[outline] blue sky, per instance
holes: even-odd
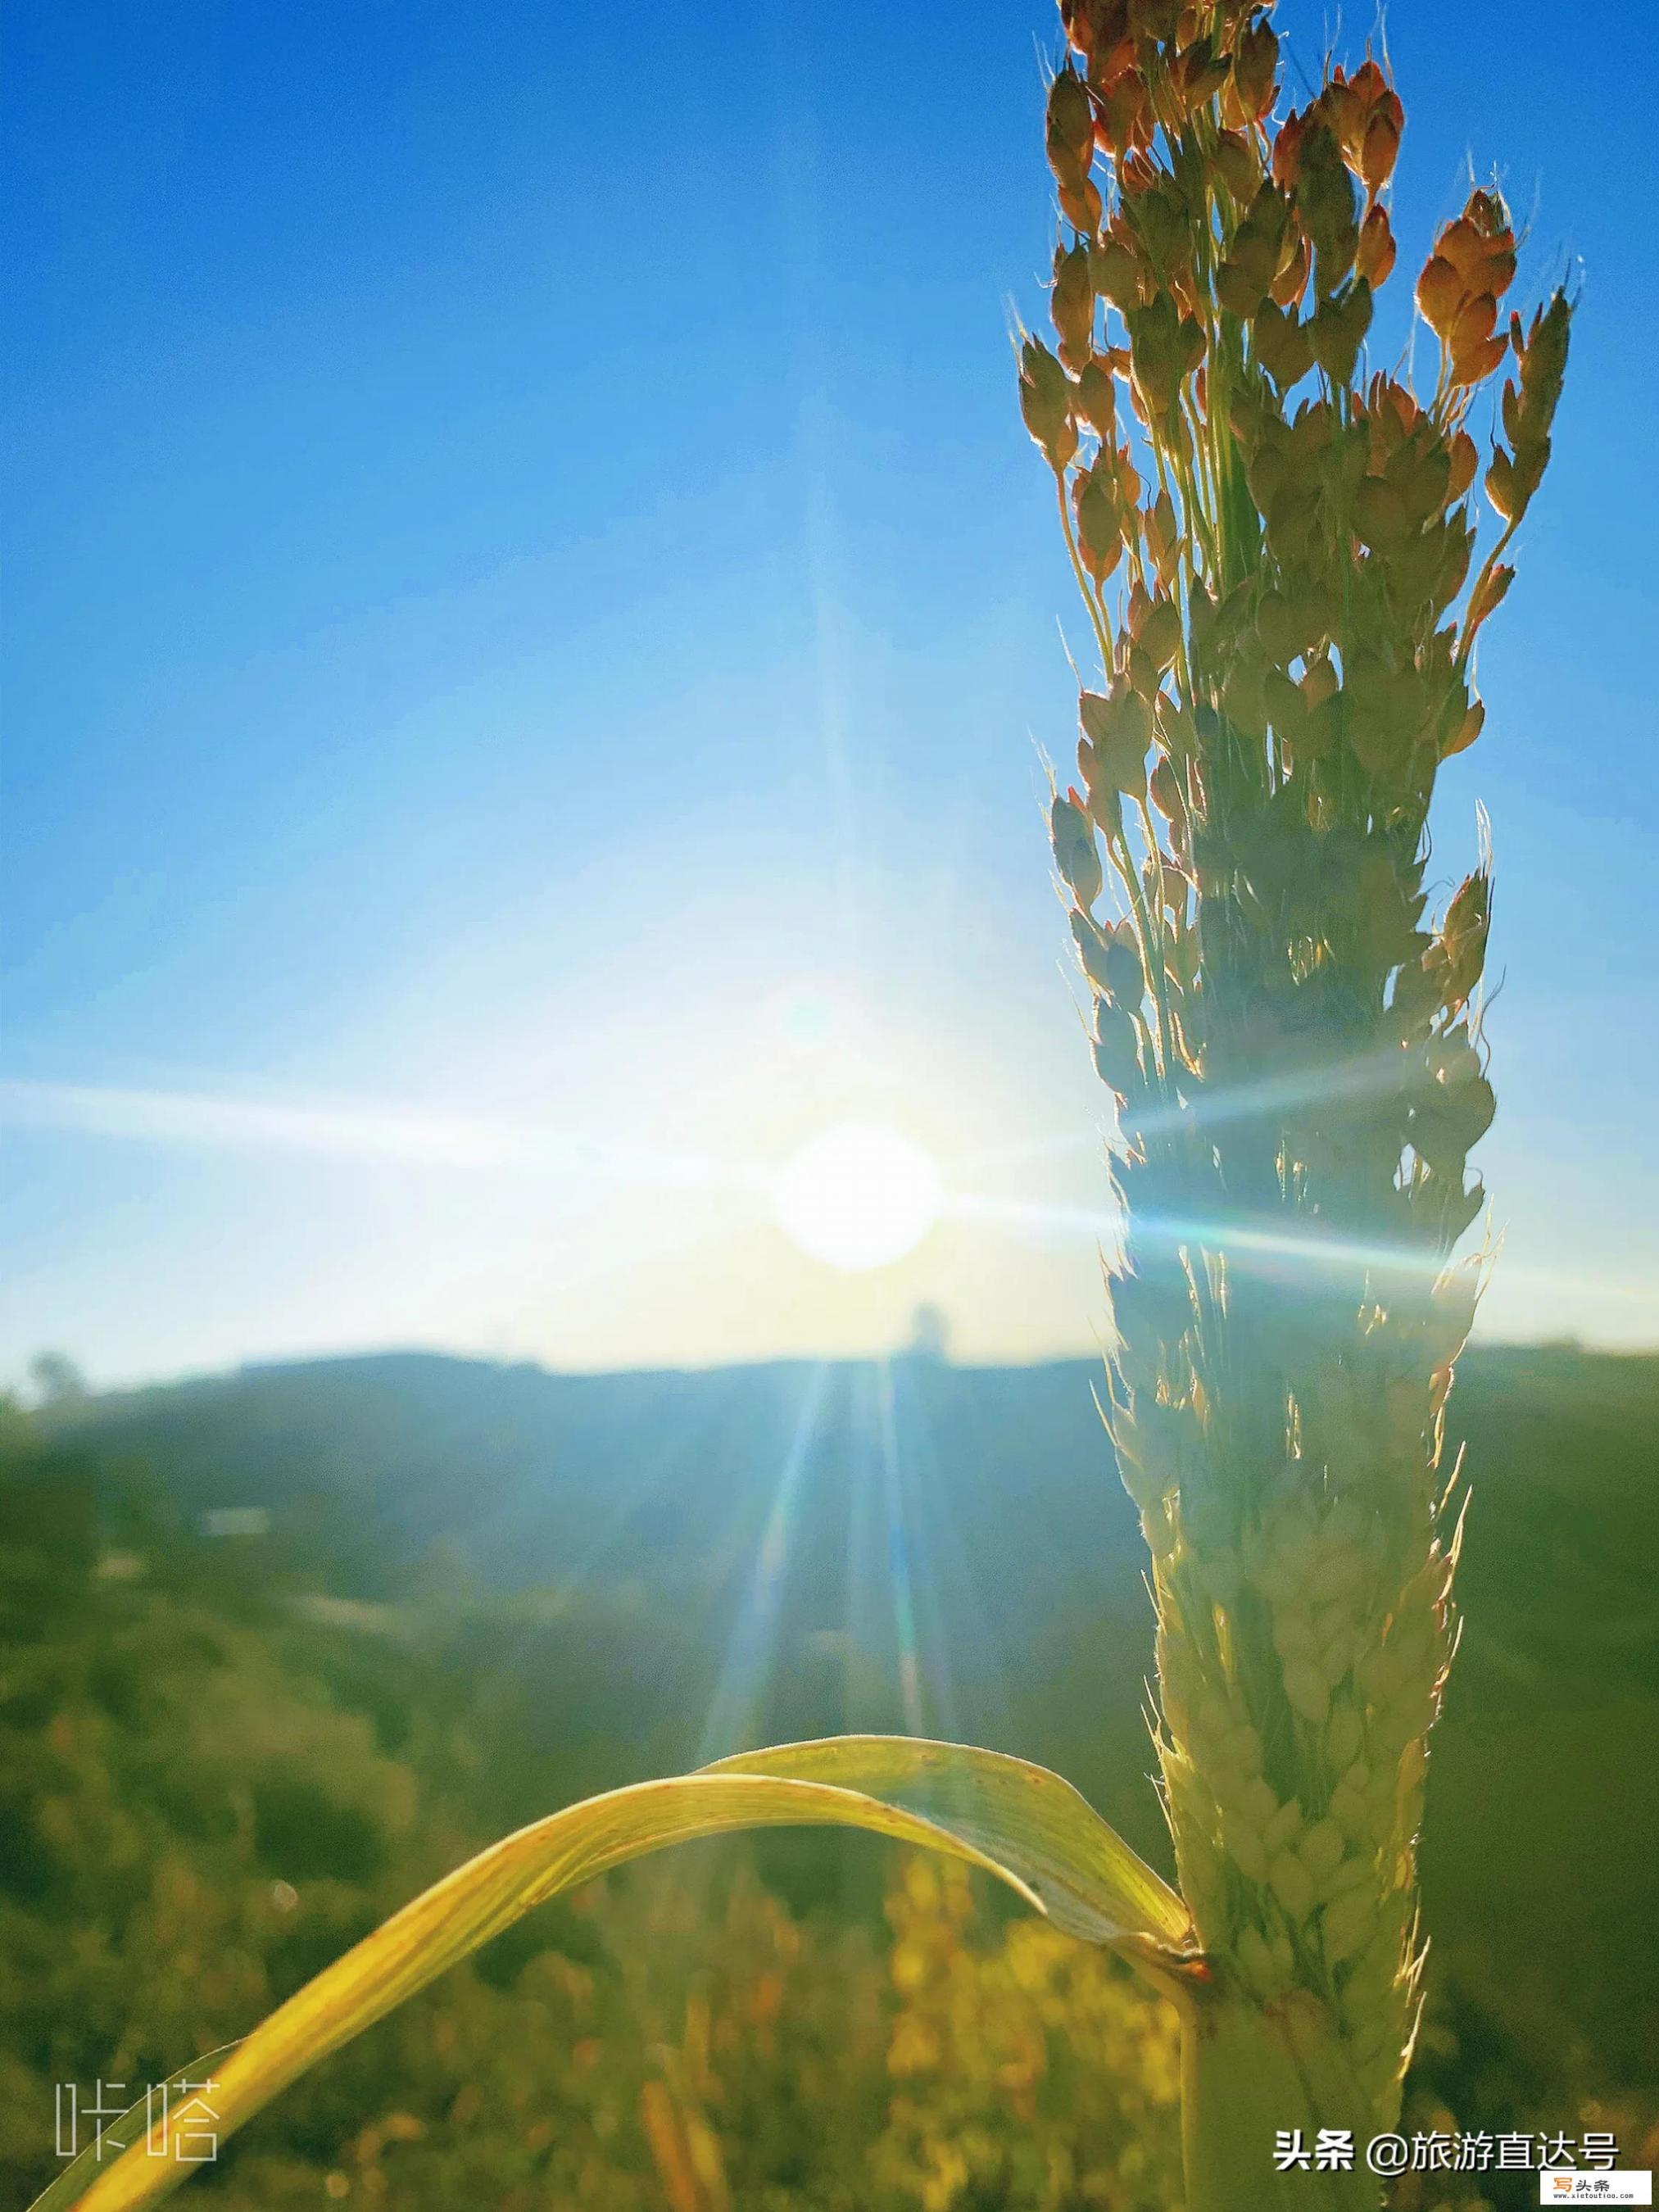
[[[1051,218],[1041,145],[1042,62],[1055,39],[1038,0],[969,0],[951,18],[875,4],[698,7],[630,40],[613,11],[509,4],[58,9],[14,0],[4,101],[10,325],[6,518],[3,1376],[53,1344],[108,1381],[343,1346],[427,1342],[580,1367],[878,1347],[922,1297],[946,1306],[964,1355],[1017,1358],[1090,1346],[1098,1328],[1099,1100],[1072,1009],[1041,819],[1041,749],[1066,750],[1077,616],[1042,472],[1018,423],[1006,336],[1012,312],[1038,317]],[[1491,1031],[1501,1115],[1480,1155],[1506,1242],[1485,1317],[1488,1334],[1659,1340],[1654,962],[1659,893],[1650,659],[1655,176],[1641,113],[1610,96],[1638,18],[1630,5],[1582,10],[1566,50],[1555,10],[1481,2],[1457,12],[1401,4],[1388,33],[1409,121],[1394,208],[1406,263],[1494,162],[1531,234],[1522,288],[1582,265],[1584,289],[1552,479],[1526,524],[1518,580],[1485,648],[1487,733],[1443,776],[1434,876],[1455,881],[1486,805],[1499,864]],[[894,1267],[837,1275],[784,1238],[763,1201],[764,1175],[830,1121],[884,1123],[928,1151],[960,1206]],[[1315,72],[1325,16],[1285,0],[1279,25]]]

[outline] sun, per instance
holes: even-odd
[[[937,1165],[921,1148],[889,1127],[850,1121],[827,1127],[799,1147],[784,1164],[772,1181],[771,1195],[775,1218],[794,1243],[809,1256],[843,1272],[863,1272],[888,1265],[910,1252],[927,1233],[940,1212],[945,1194]]]

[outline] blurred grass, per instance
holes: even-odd
[[[518,1819],[696,1753],[730,1605],[718,1585],[705,1611],[599,1575],[555,1598],[492,1595],[425,1556],[375,1601],[332,1571],[325,1516],[293,1547],[198,1541],[155,1450],[147,1474],[15,1423],[0,1471],[0,2201],[23,2203],[53,2175],[54,2085],[150,2081],[239,2033],[414,1891]],[[230,2212],[379,2199],[391,2205],[769,2212],[1170,2206],[1177,2201],[1172,2041],[1160,2008],[1106,1958],[1005,1908],[964,1875],[859,1841],[799,1835],[759,1853],[700,1844],[538,1913],[279,2101],[191,2185]],[[1463,1589],[1469,1626],[1433,1756],[1425,1881],[1435,1948],[1410,2125],[1617,2130],[1634,2165],[1658,2160],[1659,1936],[1651,1907],[1659,1806],[1651,1772],[1659,1692],[1650,1563],[1659,1535],[1659,1363],[1559,1352],[1473,1357],[1453,1406],[1473,1437],[1476,1482]],[[1137,1697],[1148,1628],[1097,1434],[1079,1422],[1074,1444],[1096,1455],[1081,1516],[1103,1526],[1085,1578],[1056,1579],[1037,1658],[990,1721],[1079,1779],[1152,1852],[1159,1847]],[[968,1386],[977,1430],[948,1419],[948,1371],[912,1378],[945,1449],[981,1449],[963,1475],[971,1588],[1040,1585],[1064,1505],[1072,1414],[1050,1411],[1041,1513],[998,1470],[991,1386]],[[772,1735],[838,1724],[844,1713],[816,1707],[786,1595],[773,1651],[779,1707],[747,1718]],[[1401,2187],[1401,2206],[1535,2202],[1536,2182],[1516,2175],[1507,2196]],[[975,1618],[945,1624],[966,1650]]]
[[[996,1916],[963,1871],[889,1852],[885,1925],[788,1910],[732,1852],[694,1846],[670,1866],[596,1886],[538,1917],[362,2038],[199,2172],[193,2186],[230,2212],[361,2198],[410,2206],[571,2204],[617,2212],[770,2207],[1168,2204],[1176,2185],[1174,2021],[1107,1956],[1035,1920]],[[131,2093],[254,2019],[477,1838],[439,1782],[445,1746],[429,1737],[414,1668],[403,1756],[379,1748],[373,1723],[322,1692],[328,1654],[161,1593],[82,1593],[39,1580],[13,1612],[0,1704],[6,1771],[19,1781],[0,1899],[0,2166],[27,2193],[52,2178],[55,2084],[123,2081]]]

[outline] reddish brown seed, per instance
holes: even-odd
[[[1075,792],[1056,796],[1051,808],[1051,836],[1057,869],[1085,913],[1096,902],[1103,887],[1103,877],[1093,828]]]
[[[1492,568],[1468,608],[1465,635],[1472,636],[1480,625],[1500,605],[1514,579],[1515,572],[1513,567],[1500,564]]]
[[[1179,611],[1172,599],[1163,597],[1152,604],[1135,633],[1136,641],[1159,671],[1169,666],[1174,659],[1181,644],[1182,629]]]
[[[1492,334],[1497,315],[1497,301],[1491,294],[1480,293],[1467,296],[1461,301],[1447,336],[1455,356],[1462,354],[1485,342]]]
[[[1475,742],[1484,724],[1486,710],[1482,702],[1474,699],[1457,720],[1451,737],[1443,748],[1443,755],[1448,757],[1465,750]]]
[[[1354,85],[1346,81],[1340,66],[1334,69],[1316,104],[1322,120],[1346,155],[1355,155],[1364,131],[1367,102]]]
[[[1020,403],[1026,428],[1056,472],[1066,468],[1077,450],[1077,431],[1070,415],[1070,384],[1059,361],[1038,338],[1028,336],[1021,348],[1019,377]]]
[[[1417,305],[1428,323],[1443,340],[1448,336],[1466,290],[1464,281],[1455,264],[1439,252],[1430,258],[1419,280],[1416,290]]]
[[[1152,740],[1152,718],[1146,701],[1126,684],[1115,684],[1110,696],[1085,691],[1079,700],[1080,721],[1095,752],[1103,784],[1110,790],[1144,799],[1147,789],[1146,757]]]
[[[1370,210],[1361,227],[1356,261],[1357,272],[1364,277],[1374,291],[1385,281],[1395,264],[1396,246],[1385,210],[1379,204]]]
[[[1370,198],[1374,200],[1391,174],[1398,155],[1401,140],[1401,128],[1392,114],[1382,109],[1372,113],[1364,129],[1359,156],[1360,173]]]
[[[1293,313],[1286,313],[1270,301],[1263,303],[1254,319],[1253,331],[1256,356],[1282,392],[1288,391],[1311,368],[1313,357],[1311,340],[1308,325],[1299,323]]]
[[[1273,179],[1285,190],[1294,188],[1299,171],[1302,145],[1307,129],[1306,119],[1293,109],[1286,117],[1274,138],[1271,158]]]
[[[1401,493],[1381,477],[1367,477],[1363,480],[1354,498],[1354,526],[1364,544],[1373,551],[1387,553],[1402,545],[1412,533],[1413,525]]]
[[[1115,571],[1122,555],[1122,514],[1117,497],[1115,471],[1109,453],[1097,459],[1093,465],[1073,478],[1073,491],[1079,555],[1096,584],[1104,583]]]
[[[1062,182],[1080,183],[1092,157],[1094,141],[1094,114],[1088,94],[1080,78],[1068,67],[1059,72],[1050,88],[1047,114],[1048,156]]]
[[[1060,343],[1060,360],[1069,368],[1078,371],[1092,357],[1097,300],[1090,280],[1090,253],[1084,246],[1056,249],[1050,303],[1051,316]]]
[[[1241,131],[1224,131],[1218,134],[1215,159],[1225,189],[1237,207],[1249,208],[1262,184],[1263,171],[1254,142]]]
[[[1480,282],[1484,289],[1497,296],[1501,296],[1514,280],[1517,265],[1516,252],[1510,249],[1490,253],[1485,258],[1480,272]]]
[[[1467,213],[1443,228],[1436,244],[1437,256],[1452,264],[1465,289],[1474,289],[1479,283],[1485,244],[1480,232]]]
[[[1103,215],[1103,204],[1099,190],[1091,179],[1086,177],[1079,185],[1068,185],[1062,181],[1060,185],[1059,197],[1063,214],[1073,228],[1085,236],[1091,236],[1097,232]]]
[[[1447,494],[1447,501],[1452,504],[1462,498],[1471,486],[1478,465],[1478,453],[1473,439],[1461,428],[1454,436],[1450,444],[1450,470]]]
[[[1103,149],[1121,160],[1139,149],[1147,140],[1146,87],[1138,72],[1131,70],[1118,78],[1100,97],[1096,133]]]
[[[1307,238],[1298,234],[1270,287],[1270,298],[1280,307],[1289,307],[1299,301],[1306,287],[1310,267],[1310,258]]]
[[[1279,42],[1268,22],[1263,20],[1252,24],[1240,38],[1235,53],[1234,82],[1242,113],[1249,121],[1259,121],[1270,111],[1277,87]]]
[[[1115,386],[1112,374],[1097,355],[1086,363],[1079,376],[1074,398],[1077,412],[1104,440],[1111,439],[1115,430]]]
[[[1172,823],[1183,822],[1186,816],[1186,807],[1178,772],[1170,757],[1164,757],[1157,763],[1149,781],[1150,796],[1153,804],[1165,818]]]
[[[1371,323],[1372,306],[1370,287],[1363,277],[1357,278],[1344,297],[1322,299],[1311,324],[1310,335],[1315,358],[1335,386],[1346,386],[1352,378],[1359,348]]]
[[[1460,350],[1454,355],[1452,382],[1459,386],[1470,386],[1479,384],[1499,365],[1505,357],[1508,350],[1505,338],[1498,336]]]
[[[1354,73],[1350,82],[1353,91],[1368,109],[1388,92],[1387,80],[1381,68],[1370,55]]]

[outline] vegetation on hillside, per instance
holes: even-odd
[[[419,1887],[499,1832],[574,1795],[697,1755],[730,1649],[728,1594],[698,1550],[724,1559],[738,1492],[763,1462],[684,1503],[681,1553],[628,1578],[626,1550],[597,1558],[574,1590],[492,1592],[457,1541],[405,1550],[370,1600],[316,1492],[259,1540],[201,1536],[199,1493],[152,1448],[147,1468],[107,1406],[43,1438],[17,1424],[4,1463],[0,1646],[0,2169],[20,2199],[52,2174],[56,2084],[145,2083],[239,2033]],[[1003,1908],[969,1877],[864,1840],[798,1836],[750,1851],[704,1845],[544,1909],[290,2092],[194,2182],[239,2212],[361,2197],[405,2205],[795,2208],[1164,2206],[1176,2184],[1141,2117],[1171,2100],[1169,2029],[1158,2005],[1104,1956]],[[1462,1397],[1486,1462],[1478,1607],[1434,1768],[1437,1829],[1426,1873],[1457,1939],[1439,1948],[1414,2106],[1475,2127],[1613,2125],[1634,2145],[1656,2115],[1644,2081],[1656,1976],[1645,1892],[1659,1835],[1632,1744],[1652,1738],[1659,1693],[1643,1557],[1652,1539],[1651,1446],[1659,1365],[1562,1353],[1475,1355]],[[940,1634],[973,1649],[969,1591],[1060,1569],[1060,1494],[1085,1482],[1127,1522],[1117,1492],[1064,1457],[1031,1474],[1055,1516],[1019,1512],[1012,1453],[1020,1433],[1090,1444],[1086,1370],[986,1377],[934,1365],[900,1378],[911,1426],[924,1407],[977,1508]],[[1056,1571],[1053,1698],[1018,1711],[960,1668],[956,1691],[1081,1774],[1103,1690],[1132,1704],[1145,1610],[1104,1640]],[[811,1662],[826,1592],[808,1576],[781,1599],[761,1688],[732,1724],[770,1735],[778,1716],[831,1728],[845,1717],[842,1677]],[[331,1406],[327,1373],[301,1370],[220,1394],[221,1505],[241,1501],[276,1395]],[[827,1395],[808,1540],[834,1544],[859,1462],[854,1419],[866,1376],[842,1373]],[[447,1370],[459,1462],[488,1446],[495,1374]],[[594,1460],[625,1461],[636,1416],[617,1377]],[[896,1671],[854,1686],[862,1717],[901,1720]],[[1102,1546],[1133,1607],[1133,1528],[1113,1525]],[[1574,1848],[1599,1875],[1562,1905],[1559,1867]],[[558,1380],[543,1377],[550,1412],[539,1449],[558,1459]],[[398,1369],[382,1374],[376,1420],[397,1426]],[[1519,1811],[1548,1792],[1560,1820],[1543,1836]],[[764,1386],[681,1377],[692,1399]],[[356,1438],[343,1419],[332,1448],[349,1466]],[[673,1577],[703,1608],[663,1603]],[[550,1521],[578,1509],[547,1489]],[[1111,1761],[1147,1759],[1127,1737]]]

